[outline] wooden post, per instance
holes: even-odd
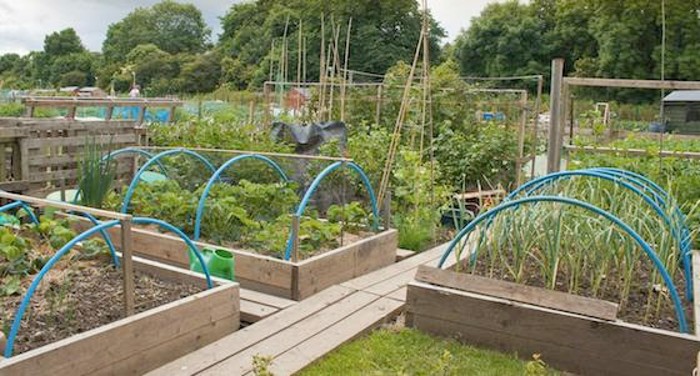
[[[7,178],[6,169],[6,149],[7,145],[2,143],[0,143],[0,182],[2,182],[8,180]]]
[[[255,100],[251,100],[249,103],[249,119],[248,121],[250,125],[254,124],[255,106]]]
[[[19,146],[20,176],[20,180],[30,181],[29,170],[29,149],[27,144],[28,140],[27,138],[20,138],[18,142]]]
[[[133,257],[133,241],[131,229],[131,219],[120,220],[121,228],[122,256],[123,283],[125,315],[129,316],[133,315],[135,311],[134,292],[134,272],[132,255]]]
[[[550,96],[550,112],[547,155],[547,173],[557,172],[560,170],[561,158],[562,134],[563,114],[561,113],[562,107],[562,98],[563,76],[564,60],[560,58],[552,60],[552,68]]]
[[[137,124],[141,125],[144,121],[147,108],[145,104],[143,106],[139,108],[139,113],[137,121]]]
[[[6,346],[6,339],[4,334],[1,330],[0,333],[0,351],[1,349],[4,353],[4,350]],[[0,355],[0,361],[1,361],[6,358]],[[3,353],[1,352],[0,352],[1,355]]]
[[[521,98],[521,119],[520,126],[518,132],[518,154],[516,162],[516,185],[519,186],[522,184],[522,174],[524,155],[524,145],[526,128],[527,118],[527,100],[528,98],[527,91],[523,91]],[[534,160],[532,162],[534,165]]]
[[[33,105],[29,104],[30,105],[27,105],[25,112],[25,117],[34,118],[35,108]]]
[[[541,99],[543,88],[543,82],[544,78],[540,75],[538,78],[537,89],[537,94],[534,113],[535,113],[533,130],[532,132],[533,138],[533,142],[537,145],[539,126],[539,118],[541,103]],[[537,147],[533,147],[531,157],[532,160],[531,165],[530,178],[535,178],[536,169]]]
[[[70,107],[69,108],[69,109],[66,117],[69,119],[75,119],[77,108],[77,106],[75,105]]]
[[[107,121],[108,121],[112,120],[114,107],[113,106],[109,106],[106,108],[105,119]]]
[[[387,230],[391,228],[391,205],[392,197],[390,189],[387,188],[387,190],[385,194],[385,198],[383,203],[382,210],[384,226],[384,229]]]
[[[292,261],[296,263],[299,261],[298,252],[299,254],[299,243],[300,221],[300,217],[294,214],[292,217]]]
[[[378,88],[377,93],[376,106],[375,121],[375,125],[379,126],[382,106],[382,99],[383,85],[379,85]]]
[[[172,106],[174,107],[171,107],[169,112],[168,115],[167,122],[169,123],[175,121],[176,111],[176,107]]]

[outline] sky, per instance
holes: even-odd
[[[135,8],[153,5],[161,0],[0,0],[0,54],[11,52],[25,54],[30,51],[43,49],[43,40],[46,35],[69,27],[73,27],[89,50],[100,51],[108,25],[119,21]],[[494,0],[428,0],[428,4],[434,16],[448,33],[447,41],[451,41],[464,28],[468,28],[470,20],[479,14],[486,5]],[[212,32],[212,38],[215,40],[221,31],[219,17],[224,15],[231,5],[242,0],[191,0],[181,2],[191,2],[201,10]]]

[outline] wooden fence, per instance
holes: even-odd
[[[34,195],[43,197],[46,193],[64,188],[74,188],[77,184],[79,162],[82,156],[85,144],[93,141],[106,147],[111,146],[112,150],[142,144],[146,136],[146,130],[133,121],[78,121],[66,119],[38,119],[0,118],[0,189],[13,192]],[[125,179],[133,174],[134,163],[119,163],[118,178]]]

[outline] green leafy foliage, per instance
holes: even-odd
[[[328,220],[333,223],[339,223],[343,224],[345,229],[352,232],[356,232],[360,230],[369,228],[370,220],[370,215],[367,213],[359,202],[355,201],[353,202],[342,206],[336,205],[332,205],[328,208],[327,213]]]

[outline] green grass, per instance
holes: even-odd
[[[479,349],[461,344],[456,341],[434,337],[412,329],[380,329],[367,336],[346,345],[331,353],[322,360],[303,371],[301,375],[305,376],[326,375],[530,375],[549,375],[558,373],[535,361],[525,362],[512,355]]]

